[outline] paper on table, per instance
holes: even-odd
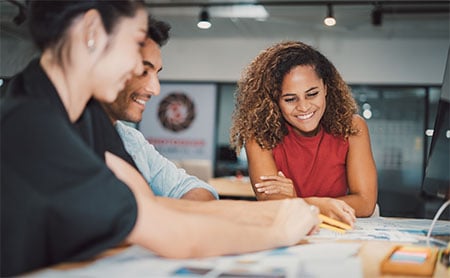
[[[370,218],[358,218],[354,226],[354,230],[348,230],[345,234],[333,232],[328,230],[321,229],[319,233],[308,237],[309,240],[313,241],[317,239],[326,239],[361,240],[377,240],[414,243],[425,240],[423,235],[426,234],[431,223],[431,220],[427,219],[406,219],[378,217],[374,217]],[[435,228],[438,233],[443,233],[445,230],[448,235],[450,232],[450,221],[438,221]]]
[[[37,273],[31,277],[58,277],[62,275],[71,277],[126,277],[177,277],[176,272],[182,268],[207,270],[201,277],[224,277],[226,273],[235,276],[239,274],[248,276],[253,275],[257,277],[298,277],[299,273],[306,274],[316,277],[330,277],[330,272],[322,266],[326,264],[333,268],[335,264],[337,270],[339,266],[345,265],[346,267],[339,270],[340,276],[351,277],[362,277],[362,269],[360,259],[355,257],[360,247],[360,243],[315,243],[295,246],[233,256],[225,256],[201,259],[179,260],[161,258],[138,246],[133,246],[117,255],[101,259],[92,264],[80,269],[64,270],[49,270]],[[184,273],[182,277],[189,277]],[[339,272],[332,272],[334,274]]]
[[[432,221],[431,219],[392,218],[380,217],[374,217],[372,218],[358,218],[357,225],[364,229],[383,230],[396,230],[398,231],[426,235],[431,225]],[[432,235],[450,235],[450,221],[438,220],[433,228]]]

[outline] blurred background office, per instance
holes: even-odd
[[[436,204],[423,196],[421,186],[426,167],[450,42],[450,1],[240,1],[226,0],[218,1],[146,0],[149,11],[154,16],[171,24],[171,40],[162,50],[164,69],[160,74],[163,91],[170,95],[174,88],[183,88],[208,86],[207,94],[214,94],[209,102],[192,104],[191,120],[202,120],[199,130],[207,128],[206,139],[190,138],[168,140],[155,138],[153,143],[181,143],[184,153],[178,157],[173,146],[161,147],[161,151],[184,167],[189,167],[187,161],[208,161],[207,172],[200,172],[205,180],[211,177],[247,174],[245,152],[238,157],[228,149],[228,134],[233,106],[233,95],[242,70],[261,50],[281,40],[300,40],[315,47],[331,60],[350,86],[370,129],[372,145],[378,171],[379,187],[379,203],[382,216],[431,217],[436,210]],[[0,0],[1,23],[0,28],[0,70],[1,84],[7,83],[9,77],[24,67],[32,57],[37,55],[29,40],[25,26],[26,16],[26,0]],[[155,114],[164,95],[153,98],[146,112]],[[209,148],[196,158],[196,151],[185,154],[189,144]],[[327,26],[323,20],[327,17],[335,18],[334,26]],[[149,126],[149,134],[160,126]],[[203,116],[202,111],[212,111],[210,116]],[[204,21],[202,30],[197,25],[200,20]]]

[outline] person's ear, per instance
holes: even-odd
[[[83,16],[83,33],[84,43],[89,52],[93,53],[97,50],[103,48],[106,42],[107,36],[102,21],[101,16],[97,10],[93,9],[87,11]]]

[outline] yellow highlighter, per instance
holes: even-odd
[[[319,214],[319,218],[323,221],[322,222],[319,226],[321,228],[327,229],[332,231],[340,233],[344,233],[348,230],[350,230],[352,229],[350,225],[346,224],[326,216],[322,214]]]

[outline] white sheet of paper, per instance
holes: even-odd
[[[308,240],[314,242],[317,240],[329,239],[336,240],[376,240],[398,242],[403,242],[416,243],[421,241],[425,241],[425,236],[431,224],[431,219],[404,219],[380,217],[373,217],[371,218],[358,218],[354,226],[353,230],[348,231],[344,234],[324,229],[321,229],[319,233],[308,237]],[[450,234],[450,221],[443,221],[441,220],[436,223],[433,234],[441,234],[443,233]],[[436,242],[436,244],[443,244],[435,240],[431,240]]]

